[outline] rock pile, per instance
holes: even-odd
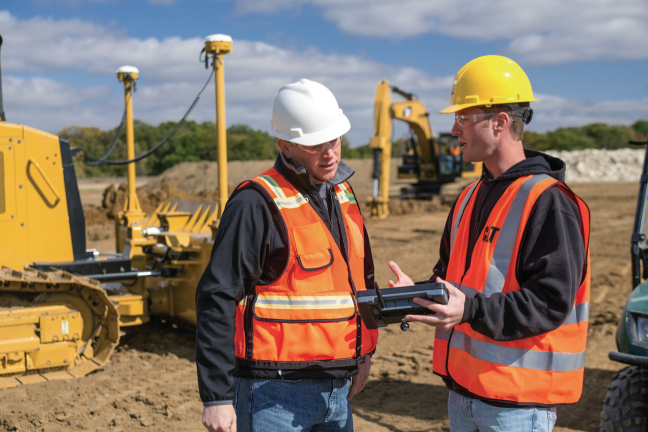
[[[586,149],[575,151],[546,151],[550,155],[561,159],[567,164],[566,177],[566,183],[614,182],[637,182],[641,175],[645,152],[645,149],[629,149],[607,150]]]

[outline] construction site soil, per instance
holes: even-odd
[[[104,369],[81,379],[24,386],[0,391],[0,431],[66,431],[70,430],[123,431],[153,430],[160,431],[201,431],[202,406],[197,387],[193,331],[154,318],[149,324],[140,327],[128,328],[110,362]],[[590,183],[571,186],[589,204],[592,215],[591,247],[592,269],[592,292],[584,390],[580,404],[558,408],[557,431],[598,431],[599,414],[607,386],[616,372],[624,366],[608,359],[608,352],[615,349],[614,331],[630,289],[629,243],[638,189],[637,183]],[[368,384],[352,401],[355,431],[362,432],[448,431],[446,404],[448,393],[440,378],[431,373],[433,328],[414,323],[408,332],[402,332],[397,325],[382,329]],[[366,220],[375,260],[377,281],[383,287],[391,277],[387,262],[394,259],[414,280],[427,280],[438,257],[438,243],[447,217],[448,205],[434,201],[426,204],[402,204],[395,202],[392,208],[398,214],[381,221]],[[107,252],[114,251],[114,225],[105,218],[87,227],[88,245]],[[105,183],[92,188],[81,188],[86,211],[103,208]],[[370,168],[354,167],[358,174],[351,180],[361,201],[371,191]],[[235,184],[244,178],[233,180],[229,182]],[[157,189],[164,192],[161,181]]]

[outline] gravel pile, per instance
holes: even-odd
[[[575,151],[546,151],[550,155],[561,159],[567,164],[566,177],[566,183],[611,182],[636,182],[640,179],[645,153],[645,149],[632,149],[604,150],[587,149]]]

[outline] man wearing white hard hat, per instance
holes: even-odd
[[[378,335],[377,330],[367,330],[356,308],[356,292],[374,287],[373,260],[360,209],[348,180],[354,171],[341,160],[341,138],[351,127],[332,93],[324,85],[303,79],[282,87],[275,98],[271,123],[281,151],[273,167],[254,179],[242,183],[230,197],[219,226],[210,262],[197,288],[197,364],[200,392],[204,404],[203,423],[210,431],[353,431],[350,401],[366,384]]]

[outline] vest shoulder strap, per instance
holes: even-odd
[[[303,196],[295,187],[273,168],[272,168],[250,181],[256,183],[265,189],[273,200],[279,210],[288,209],[293,209],[298,208],[308,203],[308,198]]]

